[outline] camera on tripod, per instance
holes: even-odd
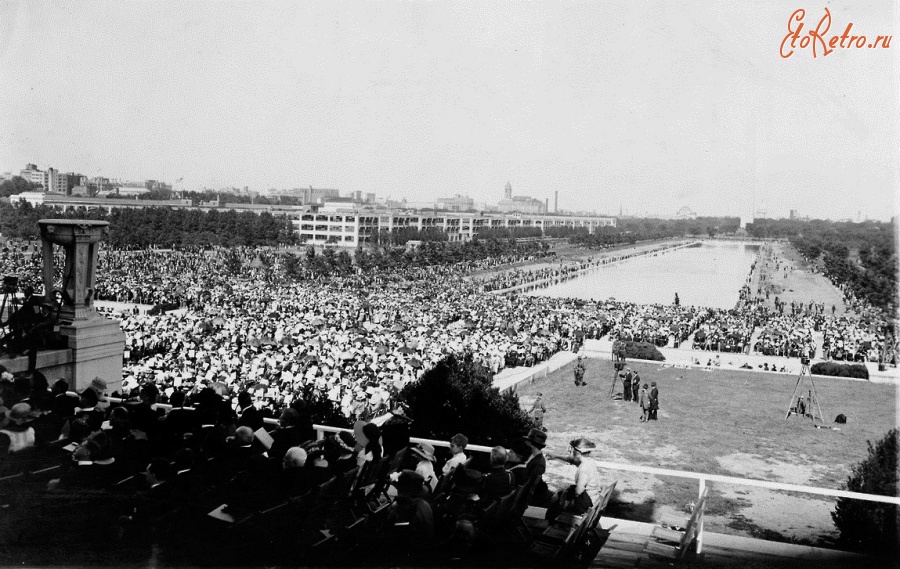
[[[3,294],[15,294],[17,290],[18,286],[18,276],[3,276]]]

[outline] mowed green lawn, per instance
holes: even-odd
[[[543,392],[547,410],[548,452],[565,453],[567,441],[582,434],[598,442],[595,458],[600,460],[840,489],[850,473],[852,466],[867,456],[866,440],[877,441],[897,424],[897,386],[844,379],[814,378],[820,403],[827,424],[841,430],[815,429],[811,420],[798,417],[784,418],[797,378],[793,375],[770,373],[672,368],[642,363],[627,364],[639,371],[643,382],[657,381],[660,392],[659,421],[641,423],[637,404],[608,399],[613,372],[611,361],[586,360],[586,387],[574,386],[572,364],[535,383],[519,385],[517,392],[527,403],[538,391]],[[622,516],[649,521],[657,517],[661,505],[679,510],[696,495],[697,481],[667,478],[663,481],[654,479],[641,496],[639,482],[620,484],[620,498],[631,505],[618,511]],[[754,494],[725,487],[713,485],[718,501],[713,513],[733,517],[727,526],[733,530],[756,522],[743,518]],[[810,534],[835,532],[826,513],[815,516],[820,521],[808,523]],[[603,472],[605,478],[628,480],[641,476],[627,473]],[[553,487],[564,483],[569,471],[555,468],[563,474],[548,476]],[[750,535],[778,537],[778,527],[768,533],[750,530]],[[846,415],[847,423],[839,426],[832,421],[840,413]],[[621,394],[621,382],[617,382],[617,392]],[[793,495],[804,500],[808,495]]]

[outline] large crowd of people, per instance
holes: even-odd
[[[530,282],[531,276],[518,270],[501,272],[499,277],[470,278],[471,273],[496,267],[497,258],[462,260],[447,264],[376,270],[296,280],[284,276],[285,254],[267,249],[238,248],[206,250],[103,251],[94,298],[180,309],[145,312],[124,309],[110,315],[119,318],[126,335],[124,393],[152,380],[166,399],[177,391],[191,392],[220,381],[235,402],[239,392],[250,389],[273,417],[306,392],[333,402],[347,418],[367,417],[389,407],[398,392],[448,354],[469,352],[495,374],[507,367],[536,365],[563,350],[577,351],[585,339],[609,338],[676,347],[690,339],[692,349],[796,357],[811,344],[813,331],[825,331],[825,345],[817,347],[828,358],[872,361],[883,345],[883,338],[855,320],[829,315],[822,305],[792,306],[790,311],[767,309],[759,299],[741,302],[733,311],[680,305],[645,305],[613,300],[594,302],[517,294],[484,294],[485,290]],[[22,276],[22,282],[39,283],[39,251],[11,246],[0,256],[5,270]],[[595,260],[542,269],[550,274],[577,272]],[[504,256],[510,264],[535,258],[533,251]]]

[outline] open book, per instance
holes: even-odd
[[[258,441],[268,450],[270,449],[274,441],[273,437],[262,427],[253,433]]]

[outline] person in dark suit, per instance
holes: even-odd
[[[639,372],[635,371],[632,378],[632,398],[635,403],[639,403],[639,400],[640,384],[641,386]]]
[[[164,417],[160,419],[160,425],[161,433],[168,446],[177,448],[187,433],[193,433],[198,429],[199,425],[197,413],[194,409],[184,409],[186,397],[184,391],[178,390],[173,392],[169,399],[172,408]]]
[[[657,385],[655,381],[651,382],[650,399],[650,411],[649,420],[657,420],[657,412],[659,407],[658,402],[658,390]]]
[[[238,395],[238,419],[237,426],[241,427],[245,426],[250,428],[254,432],[263,427],[264,422],[263,417],[259,410],[253,404],[253,397],[248,391],[241,391]]]
[[[633,374],[630,368],[626,367],[625,372],[623,376],[623,401],[632,401],[632,386]]]
[[[237,429],[234,436],[226,438],[226,443],[221,456],[225,467],[231,471],[238,472],[246,470],[250,459],[254,455],[262,453],[264,449],[256,448],[254,444],[254,432],[250,427],[244,426]]]
[[[532,449],[531,455],[527,460],[525,464],[526,474],[526,480],[536,479],[536,481],[528,504],[539,507],[545,507],[552,496],[545,481],[543,479],[543,475],[546,471],[546,459],[543,454],[542,450],[546,445],[547,434],[541,430],[535,429],[531,430],[524,440]]]
[[[268,452],[269,459],[276,468],[281,468],[283,458],[289,448],[301,445],[309,439],[303,429],[299,426],[300,418],[299,414],[295,409],[289,408],[283,411],[279,420],[279,428],[272,433],[273,439],[272,445]]]
[[[152,383],[146,383],[141,387],[140,394],[140,402],[126,405],[129,411],[132,429],[143,433],[148,440],[156,440],[158,433],[159,423],[159,419],[162,415],[162,411],[155,408],[159,395],[159,391],[156,385]]]

